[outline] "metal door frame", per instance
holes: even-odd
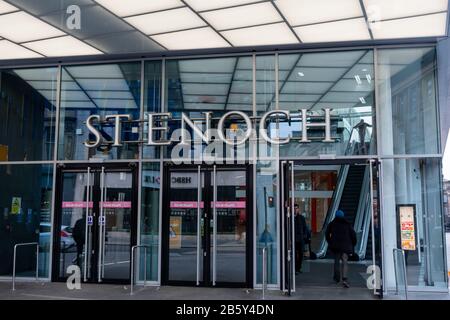
[[[201,197],[205,204],[203,208],[210,208],[207,204],[217,198],[217,191],[215,181],[215,173],[218,171],[245,171],[246,175],[246,213],[247,217],[246,228],[246,279],[244,283],[236,282],[224,282],[216,281],[214,276],[216,268],[215,264],[216,254],[216,229],[210,230],[210,221],[216,226],[216,218],[215,208],[206,213],[210,217],[204,222],[206,238],[203,239],[205,247],[209,249],[203,259],[203,274],[199,275],[199,256],[201,249],[197,244],[197,275],[196,280],[191,281],[169,280],[169,242],[168,225],[169,221],[167,213],[162,215],[162,256],[161,285],[168,285],[194,286],[209,287],[229,287],[252,288],[253,252],[253,198],[252,194],[253,190],[251,165],[205,165],[201,164],[197,165],[175,165],[168,162],[164,164],[164,179],[165,183],[163,187],[163,212],[169,212],[170,208],[170,172],[196,172],[200,175],[204,172],[204,195]],[[197,217],[197,241],[199,240],[200,234],[199,229],[200,219]],[[200,179],[198,179],[198,193],[200,192],[201,184]],[[204,276],[205,280],[201,280],[202,276]],[[211,267],[211,260],[213,263]]]
[[[130,267],[131,269],[131,247],[137,244],[138,208],[138,179],[139,171],[137,162],[121,163],[97,163],[58,164],[56,174],[55,208],[55,212],[53,224],[53,240],[52,273],[51,280],[57,282],[63,282],[67,281],[68,276],[60,277],[60,251],[61,247],[60,238],[60,229],[62,214],[63,186],[63,179],[64,173],[69,172],[90,173],[93,177],[92,188],[100,188],[99,190],[92,190],[92,199],[86,199],[86,204],[89,200],[94,203],[93,209],[99,216],[100,212],[100,198],[101,187],[98,183],[102,170],[106,173],[115,171],[122,172],[130,172],[132,177],[131,198],[132,203],[130,224]],[[130,282],[130,271],[126,279],[117,279],[99,278],[100,266],[98,259],[100,254],[97,248],[99,244],[98,233],[100,228],[97,225],[98,218],[94,218],[94,230],[92,234],[92,246],[88,249],[96,252],[91,255],[89,267],[94,273],[85,279],[84,270],[81,274],[81,281],[88,283],[98,283],[125,284]],[[87,254],[82,262],[87,264]],[[85,242],[85,252],[87,247]]]
[[[294,227],[293,220],[288,216],[293,212],[294,202],[294,196],[286,206],[285,202],[289,199],[289,193],[284,190],[288,187],[293,189],[294,183],[294,165],[367,165],[369,169],[370,177],[370,189],[372,205],[371,208],[371,227],[372,229],[371,236],[373,255],[372,254],[373,265],[376,265],[376,243],[381,239],[375,239],[374,228],[374,216],[373,203],[374,199],[373,178],[377,179],[377,195],[380,196],[379,161],[375,158],[353,158],[351,159],[325,159],[319,160],[315,159],[297,160],[284,160],[280,161],[280,196],[281,200],[279,205],[281,234],[280,276],[280,290],[287,295],[291,295],[296,290],[295,275],[295,241],[290,241],[294,232]],[[374,295],[382,297],[382,280],[380,290],[374,289]],[[380,220],[380,207],[378,204],[377,209],[378,216]],[[376,166],[377,170],[376,175],[374,175],[373,166]],[[381,274],[380,277],[382,278],[381,260],[379,266]],[[291,243],[290,248],[285,247]],[[381,251],[379,255],[382,260]]]

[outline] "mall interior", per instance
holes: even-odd
[[[450,149],[448,138],[450,123],[448,0],[227,0],[131,0],[9,0],[0,2],[0,258],[0,280],[11,281],[16,246],[15,274],[20,281],[32,281],[37,267],[40,281],[65,282],[70,275],[70,266],[78,266],[83,283],[129,284],[132,274],[139,285],[262,288],[295,294],[308,287],[336,287],[332,277],[333,258],[324,233],[338,210],[342,210],[358,238],[349,262],[349,285],[368,289],[376,296],[385,296],[397,288],[402,267],[398,249],[403,249],[408,290],[448,293],[448,270],[446,254],[446,226],[450,227],[449,195],[450,175]],[[300,245],[294,240],[296,215],[304,216],[310,238]],[[203,140],[209,123],[213,133]],[[112,121],[114,115],[123,115],[121,122]]]

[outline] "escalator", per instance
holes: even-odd
[[[368,190],[368,177],[366,165],[344,165],[341,169],[338,178],[336,187],[334,191],[332,201],[322,228],[321,237],[321,244],[316,256],[319,258],[329,258],[331,257],[325,237],[325,231],[328,225],[334,218],[335,212],[339,209],[345,213],[345,217],[351,224],[354,228],[357,234],[357,244],[354,249],[360,259],[366,257],[366,250],[370,248],[368,246],[369,226],[370,218]]]
[[[356,218],[360,197],[366,166],[362,165],[351,165],[348,170],[347,177],[339,205],[339,209],[345,213],[345,218],[354,226]]]

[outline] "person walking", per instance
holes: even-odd
[[[304,253],[304,247],[308,240],[308,230],[305,217],[300,213],[300,209],[297,203],[294,206],[294,228],[295,250],[295,270],[296,274],[301,273]]]
[[[349,255],[354,253],[354,247],[357,241],[355,232],[351,224],[345,219],[343,210],[338,210],[333,221],[328,224],[326,231],[326,240],[330,249],[334,256],[334,274],[333,278],[336,283],[340,282],[342,277],[342,283],[345,288],[349,288],[348,277],[348,263]],[[342,268],[341,265],[341,260],[342,262]]]
[[[74,240],[76,243],[77,250],[76,259],[74,259],[77,265],[81,267],[81,263],[83,251],[83,248],[85,244],[85,226],[86,228],[85,213],[81,218],[77,220],[73,228],[72,237],[73,235]]]

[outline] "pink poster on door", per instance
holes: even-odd
[[[63,201],[62,204],[62,208],[86,208],[86,201]],[[93,208],[93,202],[90,201],[89,204],[89,208]]]
[[[170,201],[170,208],[177,209],[192,209],[197,208],[197,201]],[[200,202],[200,208],[203,208],[204,206],[204,201]]]
[[[239,209],[246,208],[246,202],[244,201],[217,201],[216,204],[216,208],[219,209]],[[211,207],[213,207],[213,202],[211,202]]]
[[[106,202],[102,202],[104,208],[120,209],[131,208],[131,201],[104,201]]]

